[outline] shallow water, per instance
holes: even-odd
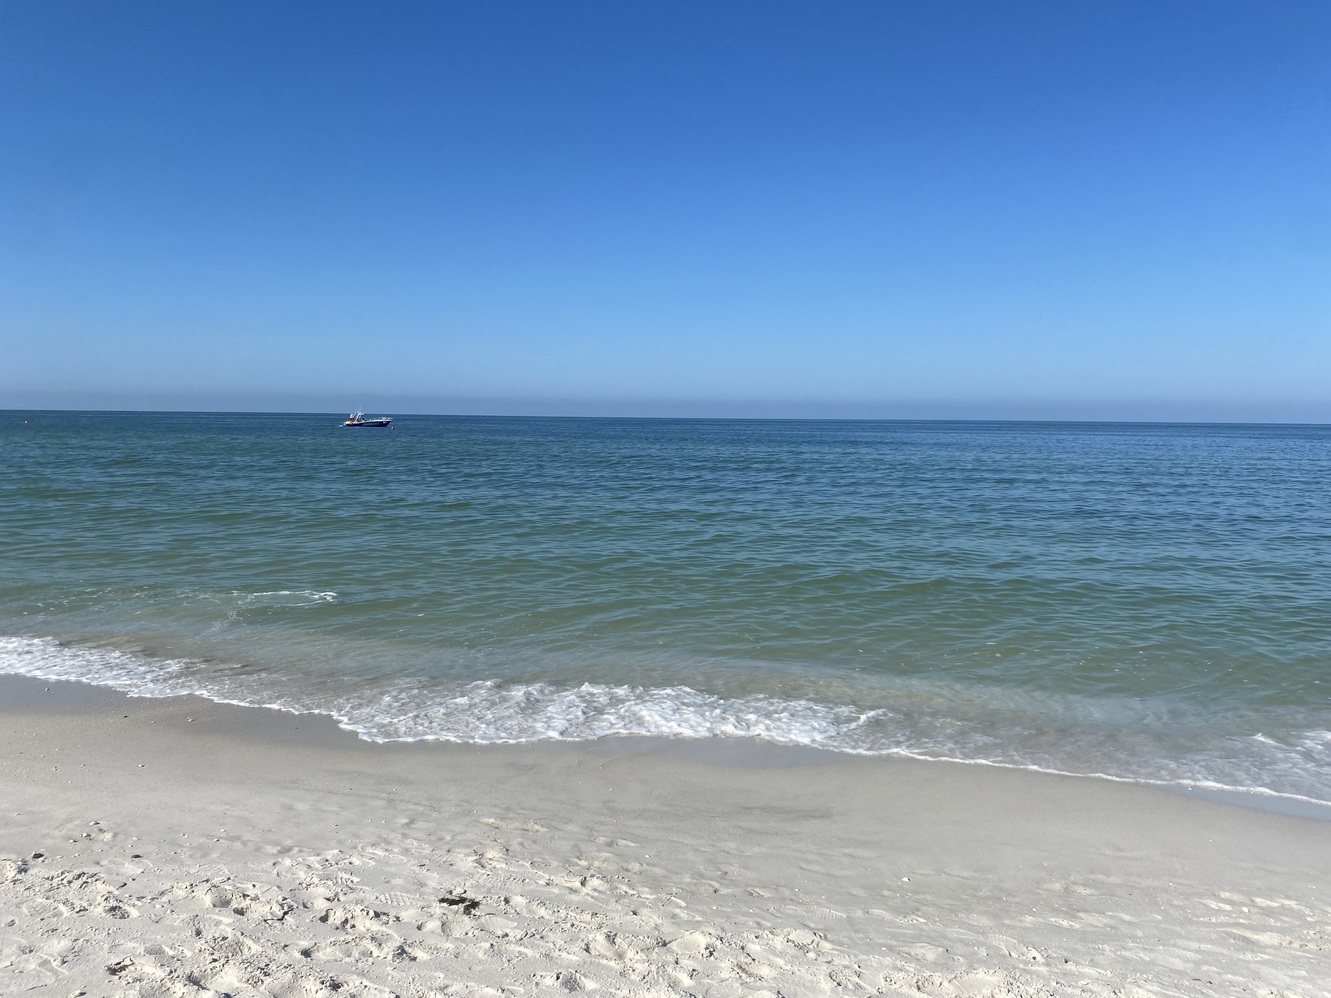
[[[852,751],[955,758],[1127,779],[1232,786],[1331,801],[1331,427],[407,417],[390,430],[342,429],[336,416],[84,413],[0,413],[0,671],[89,680],[151,696],[193,691],[220,699],[331,713],[367,738],[570,739],[629,733],[752,737]]]

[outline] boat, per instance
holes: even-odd
[[[359,410],[350,414],[342,425],[349,427],[389,427],[392,422],[392,418],[383,416],[367,417]]]

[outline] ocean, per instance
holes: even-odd
[[[639,735],[760,740],[847,752],[956,760],[1154,783],[1247,790],[1331,803],[1331,426],[517,418],[401,416],[390,430],[342,428],[339,415],[2,412],[0,424],[0,672],[101,684],[147,698],[193,693],[217,700],[328,714],[366,739],[504,742]]]

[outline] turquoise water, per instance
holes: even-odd
[[[342,429],[337,415],[262,415],[0,412],[0,671],[87,680],[150,696],[194,692],[224,700],[330,713],[365,737],[504,741],[638,733],[757,738],[867,753],[902,753],[1142,780],[1227,786],[1331,800],[1331,427],[408,417],[389,430]]]

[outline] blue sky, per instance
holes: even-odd
[[[702,2],[87,2],[0,0],[0,406],[337,410],[359,405],[392,411],[1331,420],[1331,3],[1311,2]]]

